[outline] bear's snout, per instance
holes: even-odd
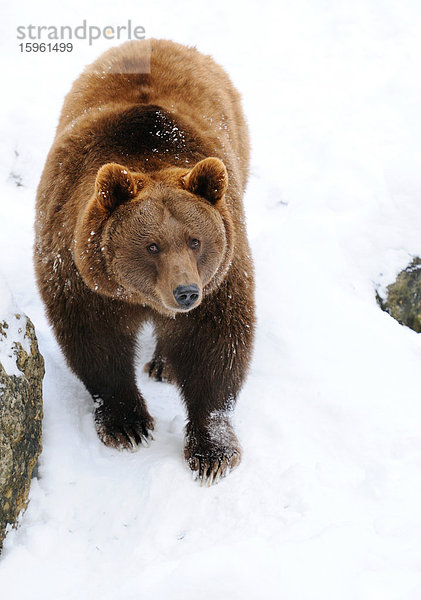
[[[200,296],[200,292],[199,287],[195,284],[191,284],[189,285],[179,285],[173,292],[174,297],[177,302],[183,309],[187,309],[191,307],[196,303]]]

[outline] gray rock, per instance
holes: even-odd
[[[33,323],[24,315],[10,313],[5,316],[5,320],[0,320],[0,551],[8,525],[16,525],[19,513],[26,508],[31,477],[42,447],[42,382],[44,374],[44,361],[39,351]]]
[[[400,272],[395,282],[388,286],[386,299],[381,299],[378,295],[378,301],[382,309],[386,311],[400,323],[409,327],[418,333],[421,332],[421,259],[416,257],[407,268]]]

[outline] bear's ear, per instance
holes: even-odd
[[[213,204],[216,204],[223,196],[227,190],[228,182],[228,177],[227,170],[223,162],[219,158],[211,157],[198,162],[188,174],[183,177],[183,184],[186,190],[201,196]]]
[[[102,166],[99,170],[96,178],[95,187],[95,192],[97,203],[104,211],[109,212],[113,211],[118,206],[133,199],[137,192],[138,187],[134,178],[128,168],[115,163],[109,163]]]

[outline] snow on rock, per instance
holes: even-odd
[[[421,333],[421,259],[416,257],[407,268],[400,272],[395,282],[394,282],[387,287],[387,294],[382,298],[378,293],[378,300],[380,307],[393,317],[400,323],[409,327],[418,333]]]
[[[22,370],[18,365],[19,353],[21,349],[28,354],[30,353],[30,340],[26,334],[26,320],[24,316],[19,314],[18,310],[12,301],[10,293],[0,279],[0,362],[7,375],[22,376]]]
[[[42,403],[42,381],[44,374],[44,365],[42,357],[39,352],[33,324],[26,316],[18,312],[5,286],[0,279],[0,550],[8,526],[15,525],[20,512],[26,505],[32,473],[41,449]]]

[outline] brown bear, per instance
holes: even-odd
[[[242,202],[248,173],[249,139],[238,93],[222,68],[195,49],[164,40],[129,42],[106,52],[77,78],[65,100],[55,138],[37,192],[34,258],[38,284],[49,318],[68,363],[94,398],[96,428],[102,442],[115,448],[131,448],[150,440],[153,421],[135,381],[135,356],[138,330],[145,321],[153,321],[157,342],[154,355],[147,367],[150,376],[158,380],[167,379],[177,384],[187,409],[185,457],[189,466],[202,483],[216,482],[240,462],[241,450],[229,418],[246,375],[252,351],[254,327],[254,280]]]

